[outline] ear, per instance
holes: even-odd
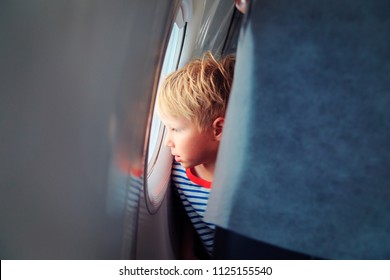
[[[213,125],[213,132],[215,140],[220,141],[222,137],[222,132],[224,124],[224,118],[222,117],[218,117],[218,118],[214,120]]]
[[[241,13],[245,14],[247,10],[249,4],[249,0],[235,0],[235,5],[236,7]]]

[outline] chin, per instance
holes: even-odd
[[[184,162],[180,162],[180,163],[183,167],[187,169],[188,168],[189,168],[188,164],[187,164]]]
[[[193,167],[193,165],[192,165],[187,162],[180,162],[180,163],[183,167],[187,169]]]

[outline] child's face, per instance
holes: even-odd
[[[207,165],[211,165],[215,164],[219,143],[220,142],[215,139],[212,127],[207,130],[200,131],[198,127],[192,122],[183,117],[169,117],[162,119],[168,131],[165,141],[165,145],[171,148],[171,152],[177,162],[181,163],[182,167],[189,168],[202,164]]]

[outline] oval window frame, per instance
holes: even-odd
[[[154,105],[151,116],[149,136],[147,139],[147,145],[145,148],[145,172],[144,176],[145,196],[146,205],[149,213],[153,214],[158,210],[165,196],[165,193],[169,183],[172,157],[170,150],[162,144],[165,137],[165,128],[158,116],[156,112],[156,103]],[[164,58],[161,72],[159,80],[159,85],[164,78],[178,68],[186,32],[186,25],[183,21],[181,9],[180,8],[175,21],[173,25]]]

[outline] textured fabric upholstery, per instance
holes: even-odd
[[[390,1],[336,0],[319,1],[301,0],[252,0],[250,9],[244,20],[238,47],[236,71],[213,187],[206,217],[218,226],[259,241],[321,258],[340,259],[390,259],[390,30]]]

